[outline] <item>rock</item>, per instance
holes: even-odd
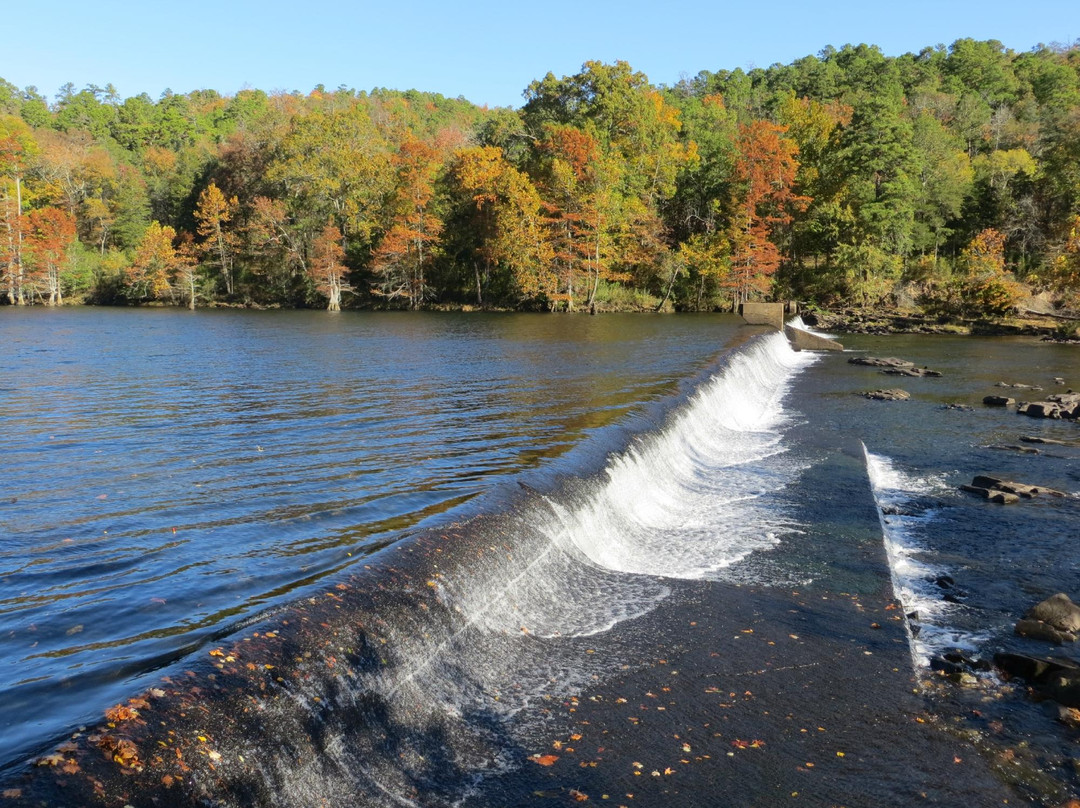
[[[1057,657],[1038,657],[1012,653],[1000,652],[994,655],[994,664],[1009,678],[1017,677],[1025,680],[1035,689],[1038,696],[1051,699],[1066,707],[1073,708],[1080,707],[1080,665],[1072,659]]]
[[[998,382],[995,386],[999,387],[1037,391],[1041,391],[1043,388],[1038,386],[1019,383],[1012,384],[1004,382]]]
[[[1057,593],[1031,608],[1026,614],[1026,618],[1042,621],[1059,630],[1074,633],[1080,631],[1080,608],[1065,593]]]
[[[851,364],[876,367],[895,368],[914,368],[915,366],[913,362],[893,357],[888,357],[882,358],[866,356],[859,356],[848,359],[848,363]]]
[[[1050,717],[1073,728],[1080,728],[1080,711],[1075,708],[1067,707],[1052,700],[1048,700],[1041,703],[1040,708]]]
[[[1069,708],[1080,708],[1080,675],[1059,676],[1042,688],[1040,692],[1046,696]]]
[[[1047,396],[1047,400],[1058,405],[1062,417],[1070,419],[1075,419],[1080,418],[1080,394],[1070,392],[1063,394],[1055,394]]]
[[[1058,403],[1049,401],[1042,401],[1040,402],[1021,402],[1017,408],[1017,413],[1037,418],[1062,419],[1062,409]]]
[[[1002,491],[1030,499],[1040,494],[1059,497],[1064,497],[1065,493],[1044,487],[1009,481],[987,475],[976,475],[972,481],[972,486]]]
[[[882,374],[915,377],[942,377],[940,372],[931,370],[927,368],[907,367],[890,367],[881,371]]]
[[[980,496],[992,502],[1000,504],[1014,504],[1019,502],[1019,496],[1014,494],[971,485],[961,485],[960,490]]]
[[[973,411],[972,406],[956,403],[948,403],[940,407],[940,409],[950,411],[956,411],[969,412]]]
[[[948,661],[960,664],[970,670],[987,671],[991,670],[991,666],[990,662],[984,659],[970,657],[962,651],[958,649],[954,649],[943,654],[943,658]]]
[[[1078,446],[1079,444],[1075,442],[1052,439],[1038,436],[1020,436],[1020,441],[1027,443],[1068,446]]]
[[[985,447],[990,449],[997,450],[1012,451],[1027,454],[1037,455],[1041,453],[1038,449],[1016,445],[998,444],[994,444]]]
[[[1014,629],[1015,635],[1023,637],[1051,642],[1059,645],[1069,642],[1075,642],[1077,638],[1075,634],[1067,631],[1062,631],[1040,620],[1028,619],[1020,619]]]
[[[965,672],[965,668],[960,664],[946,660],[940,657],[934,657],[930,659],[930,666],[931,670],[947,674],[957,674]]]
[[[1072,675],[1080,675],[1080,665],[1071,659],[1060,657],[1039,657],[1023,654],[1007,652],[999,652],[994,655],[994,665],[1011,677],[1020,677],[1034,684],[1048,682],[1059,674],[1066,673]]]
[[[895,401],[904,401],[910,399],[910,394],[904,390],[898,389],[878,389],[880,390],[868,391],[861,394],[865,397],[872,400]]]
[[[1016,403],[1015,399],[1006,396],[988,395],[983,398],[983,403],[985,406],[998,407],[1007,407],[1015,404]]]

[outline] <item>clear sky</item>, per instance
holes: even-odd
[[[545,0],[531,3],[512,0],[377,0],[140,0],[37,0],[6,3],[0,52],[0,77],[20,86],[34,85],[51,100],[63,83],[115,85],[123,98],[145,92],[155,99],[167,88],[179,93],[206,88],[230,95],[243,88],[308,92],[318,84],[368,90],[378,87],[432,91],[492,106],[520,106],[526,85],[550,71],[558,76],[576,73],[585,60],[626,60],[657,84],[671,84],[704,70],[764,67],[818,53],[825,45],[876,44],[889,56],[966,38],[996,39],[1018,52],[1042,43],[1071,43],[1080,38],[1080,0],[840,0],[836,2],[697,0]]]

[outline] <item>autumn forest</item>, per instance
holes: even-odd
[[[893,58],[870,46],[847,46],[764,69],[706,72],[660,87],[625,63],[587,62],[575,76],[545,76],[526,87],[521,109],[490,109],[420,91],[316,89],[306,94],[244,90],[228,97],[211,90],[120,98],[114,87],[66,85],[52,101],[0,79],[0,299],[10,305],[57,305],[63,303],[402,308],[464,307],[536,310],[716,310],[750,299],[794,298],[822,305],[904,306],[942,317],[1004,314],[1032,294],[1067,310],[1080,302],[1080,44],[1012,52],[995,41],[963,40]]]

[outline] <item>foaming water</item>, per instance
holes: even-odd
[[[789,484],[801,470],[783,456],[782,430],[788,418],[782,402],[793,374],[817,360],[814,354],[793,352],[781,334],[766,337],[729,357],[722,371],[705,384],[663,430],[643,438],[611,460],[598,486],[568,506],[553,504],[558,520],[549,526],[552,542],[572,544],[595,564],[605,569],[675,578],[713,577],[753,552],[776,545],[778,532],[789,526],[769,495]]]
[[[789,326],[813,334],[832,339],[836,338],[835,334],[819,330],[805,323],[800,315],[796,315],[785,323]]]
[[[937,515],[932,499],[943,491],[941,479],[915,477],[898,469],[890,458],[872,453],[864,447],[868,473],[878,509],[895,592],[909,618],[913,662],[920,667],[928,667],[932,658],[949,649],[975,650],[987,637],[963,631],[951,626],[950,619],[962,606],[946,599],[941,582],[948,579],[949,569],[928,560],[929,549],[923,540],[923,533]]]

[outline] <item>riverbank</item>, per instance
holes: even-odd
[[[1030,311],[1003,317],[971,318],[954,318],[932,317],[913,310],[892,310],[877,308],[846,308],[831,310],[809,310],[802,316],[808,325],[828,332],[883,335],[892,334],[935,334],[997,336],[1019,336],[1026,335],[1066,339],[1080,324],[1080,320],[1067,317]]]

